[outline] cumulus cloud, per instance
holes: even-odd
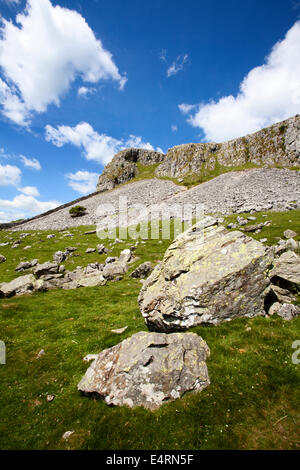
[[[168,69],[167,72],[167,76],[170,77],[177,74],[180,71],[184,68],[184,64],[187,62],[188,58],[188,54],[184,54],[183,56],[178,56],[177,58]]]
[[[188,121],[192,126],[201,128],[204,132],[206,139],[210,141],[222,141],[238,137],[253,132],[294,115],[300,112],[300,21],[297,21],[287,33],[285,38],[274,45],[264,64],[251,70],[241,83],[239,93],[235,96],[230,95],[221,98],[220,100],[198,105],[195,113],[190,115]],[[181,104],[178,108],[183,112],[189,112],[187,105]]]
[[[83,149],[83,154],[86,159],[95,161],[104,165],[108,163],[116,153],[126,148],[133,147],[143,148],[151,150],[154,150],[153,146],[148,142],[143,142],[142,138],[138,136],[130,135],[127,140],[119,140],[104,134],[99,134],[88,122],[82,122],[74,127],[60,125],[57,129],[49,125],[45,127],[46,132],[45,137],[47,141],[51,142],[58,147],[62,147],[66,144],[70,144]],[[161,151],[161,149],[157,147],[157,151]]]
[[[89,95],[93,94],[96,90],[95,88],[91,88],[83,86],[81,87],[79,87],[78,92],[77,90],[78,96],[83,97],[87,97]]]
[[[171,128],[172,132],[177,132],[178,128],[177,125],[171,125]]]
[[[47,201],[45,202],[37,200],[36,198],[30,195],[21,194],[16,196],[15,196],[13,200],[0,200],[0,205],[1,209],[0,214],[0,222],[7,222],[12,220],[16,220],[22,218],[26,218],[45,212],[54,208],[60,205],[60,203],[56,201]]]
[[[36,187],[32,186],[26,186],[24,187],[19,189],[19,191],[28,196],[38,197],[40,195],[38,189]]]
[[[68,185],[74,190],[82,194],[87,194],[95,191],[97,183],[99,176],[99,174],[86,171],[78,171],[75,173],[70,173],[65,176],[69,180]]]
[[[36,159],[35,158],[31,159],[30,159],[23,155],[20,155],[20,158],[25,167],[27,167],[38,171],[41,170],[41,166],[40,162]]]
[[[10,165],[1,165],[0,163],[0,186],[16,186],[20,185],[21,181],[21,171],[18,167]]]
[[[0,66],[3,72],[3,77],[0,82],[0,102],[3,114],[19,125],[25,125],[29,123],[33,112],[41,113],[45,111],[50,103],[59,106],[61,97],[65,94],[76,77],[80,77],[84,82],[91,83],[110,79],[116,81],[122,90],[127,80],[126,76],[121,76],[110,52],[105,50],[100,40],[95,35],[82,16],[77,12],[57,5],[53,6],[49,0],[27,0],[26,8],[24,12],[17,15],[15,23],[2,19],[2,24],[0,28]]]

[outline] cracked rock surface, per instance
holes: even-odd
[[[206,364],[206,360],[210,353],[208,346],[202,338],[193,333],[176,333],[172,334],[139,332],[111,348],[105,350],[98,354],[95,359],[78,385],[78,389],[85,394],[98,394],[108,405],[127,406],[141,406],[151,409],[156,409],[166,402],[175,400],[187,392],[199,392],[209,385],[210,381]]]
[[[139,305],[148,327],[152,330],[169,332],[183,330],[202,323],[215,324],[242,316],[252,317],[265,314],[264,307],[264,301],[270,282],[267,275],[268,271],[271,267],[274,256],[272,251],[259,242],[239,231],[229,232],[222,226],[218,225],[217,220],[211,217],[206,217],[193,227],[177,237],[166,251],[162,263],[156,266],[152,273],[144,283],[139,295]]]

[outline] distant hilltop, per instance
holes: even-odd
[[[203,174],[221,168],[225,168],[249,166],[266,167],[279,167],[283,168],[300,167],[300,114],[249,135],[222,143],[193,143],[176,146],[172,148],[165,154],[149,150],[132,148],[119,152],[105,168],[99,178],[97,190],[101,192],[112,189],[118,185],[125,183],[139,175],[140,167],[156,166],[154,176],[158,177],[179,178]]]

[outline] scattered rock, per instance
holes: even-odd
[[[5,261],[6,263],[6,257],[2,255],[0,255],[0,264],[4,263]]]
[[[37,265],[34,270],[34,273],[37,277],[38,278],[43,275],[46,274],[57,274],[59,271],[59,267],[58,263],[54,262],[46,262],[42,264],[37,264]]]
[[[88,231],[84,232],[84,235],[87,235],[96,234],[96,230],[90,230],[92,231]]]
[[[293,238],[297,236],[297,233],[292,230],[288,229],[284,232],[284,237],[288,239]]]
[[[246,232],[255,232],[259,233],[258,230],[259,232],[264,225],[265,224],[261,223],[259,224],[253,225],[249,225],[249,226],[244,228],[243,231]]]
[[[144,278],[148,276],[152,271],[153,270],[152,263],[150,262],[145,262],[141,264],[131,273],[131,277],[136,278]]]
[[[58,251],[53,255],[53,259],[55,263],[59,264],[63,262],[67,258],[67,254],[66,252]]]
[[[128,327],[129,326],[125,326],[125,327],[117,329],[112,329],[111,332],[115,334],[121,334],[126,331],[126,330]]]
[[[62,439],[67,440],[68,440],[71,435],[74,434],[75,431],[68,431],[64,433],[62,437]]]
[[[237,317],[252,317],[265,314],[264,309],[264,300],[270,281],[265,274],[272,264],[273,258],[273,252],[260,243],[238,231],[229,232],[222,226],[216,226],[216,220],[211,217],[206,217],[197,224],[176,238],[167,250],[161,263],[155,268],[142,287],[139,297],[139,305],[147,325],[151,330],[166,331],[183,330],[202,323],[209,323],[216,324],[222,321],[227,321]]]
[[[96,246],[99,255],[103,254],[108,253],[109,250],[106,248],[104,244],[98,244],[97,247]]]
[[[52,402],[54,400],[55,396],[56,395],[47,395],[46,399],[48,403],[49,402]]]
[[[36,280],[32,274],[27,274],[29,275],[21,276],[7,283],[0,284],[0,297],[10,297],[16,295],[21,295],[31,293],[35,290]]]
[[[101,275],[97,274],[99,275],[94,275],[82,278],[77,281],[77,287],[93,287],[104,286],[106,283],[107,282],[105,278],[100,274]]]
[[[296,317],[300,315],[300,309],[298,306],[288,303],[281,304],[279,303],[274,303],[270,309],[269,314],[271,315],[276,314],[280,316],[285,320],[291,320]]]
[[[86,251],[87,254],[91,253],[95,253],[96,251],[96,249],[94,248],[88,248]]]
[[[49,236],[48,234],[46,238],[49,239],[55,238],[55,235],[53,234],[49,234]]]
[[[37,358],[39,358],[43,356],[44,354],[45,356],[45,352],[44,349],[41,349],[37,355]]]
[[[274,264],[274,268],[270,271],[269,276],[273,284],[275,284],[283,288],[289,289],[289,290],[300,286],[300,257],[295,253],[291,251],[286,251],[288,252],[283,253],[279,258],[275,260]]]
[[[166,402],[175,400],[187,392],[199,392],[209,385],[210,381],[206,364],[206,360],[210,353],[207,345],[203,339],[194,333],[177,333],[168,335],[159,333],[140,332],[112,347],[101,352],[90,366],[82,380],[78,385],[78,390],[87,395],[96,393],[105,400],[106,405],[125,406],[143,406],[150,409],[156,409]]]

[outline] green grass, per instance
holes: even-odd
[[[137,259],[121,282],[109,282],[106,286],[95,288],[84,288],[68,291],[59,290],[0,300],[0,338],[7,344],[7,365],[0,365],[0,449],[270,449],[300,449],[299,418],[300,388],[300,366],[292,363],[292,343],[300,338],[300,318],[287,322],[278,317],[267,318],[241,319],[215,326],[196,327],[192,330],[203,337],[210,347],[211,356],[207,363],[212,384],[199,394],[189,394],[152,412],[142,408],[108,407],[103,401],[81,396],[76,387],[88,367],[81,359],[87,354],[97,353],[146,328],[137,304],[137,297],[141,287],[140,280],[130,278],[129,273],[140,263],[147,260],[155,262],[161,259],[170,241],[145,240],[136,250]],[[80,257],[70,257],[65,264],[68,269],[106,258],[97,254],[86,255],[84,251],[100,242],[95,235],[82,235],[89,227],[69,229],[75,237],[60,240],[61,233],[53,231],[43,233],[37,237],[27,237],[20,246],[33,245],[30,251],[0,247],[0,253],[7,257],[7,262],[0,265],[0,282],[17,277],[14,268],[22,258],[44,261],[51,259],[54,252],[67,246],[77,246]],[[267,213],[267,219],[279,224],[273,228],[264,228],[259,237],[265,237],[264,230],[270,230],[270,243],[288,227],[300,232],[300,211],[292,211],[287,213]],[[0,243],[10,237],[17,240],[19,233],[0,231]],[[129,328],[121,335],[115,335],[109,330],[125,326]],[[114,246],[111,255],[117,255],[128,243]],[[70,430],[76,431],[66,443],[62,438],[63,433]],[[47,233],[56,233],[56,239],[46,240]],[[49,403],[46,399],[47,394],[55,395],[54,401]],[[45,349],[45,355],[37,359],[40,349]]]
[[[257,240],[267,238],[266,245],[272,245],[278,243],[278,238],[285,239],[283,233],[286,229],[290,229],[298,233],[294,240],[300,241],[300,209],[284,212],[268,212],[270,211],[252,214],[257,219],[253,221],[249,221],[249,225],[255,225],[263,222],[270,221],[272,225],[264,227],[259,234],[252,233],[246,233],[250,236]],[[225,218],[225,224],[236,223],[237,217],[242,217],[246,218],[250,216],[249,212],[240,214],[231,215]],[[246,226],[240,228],[242,229]]]
[[[158,167],[160,163],[155,164],[146,166],[137,163],[138,171],[139,171],[138,175],[124,184],[131,184],[131,183],[147,179],[157,178],[159,179],[171,181],[176,184],[185,186],[188,188],[190,188],[208,181],[222,174],[232,172],[243,171],[255,168],[261,168],[264,166],[255,164],[250,162],[243,165],[235,166],[222,166],[217,162],[214,169],[206,169],[204,168],[198,173],[187,174],[181,178],[161,177],[156,176],[155,172]],[[300,171],[300,167],[294,167],[289,169],[296,171]],[[274,165],[273,168],[283,168],[278,165]],[[179,183],[178,179],[183,180]]]

